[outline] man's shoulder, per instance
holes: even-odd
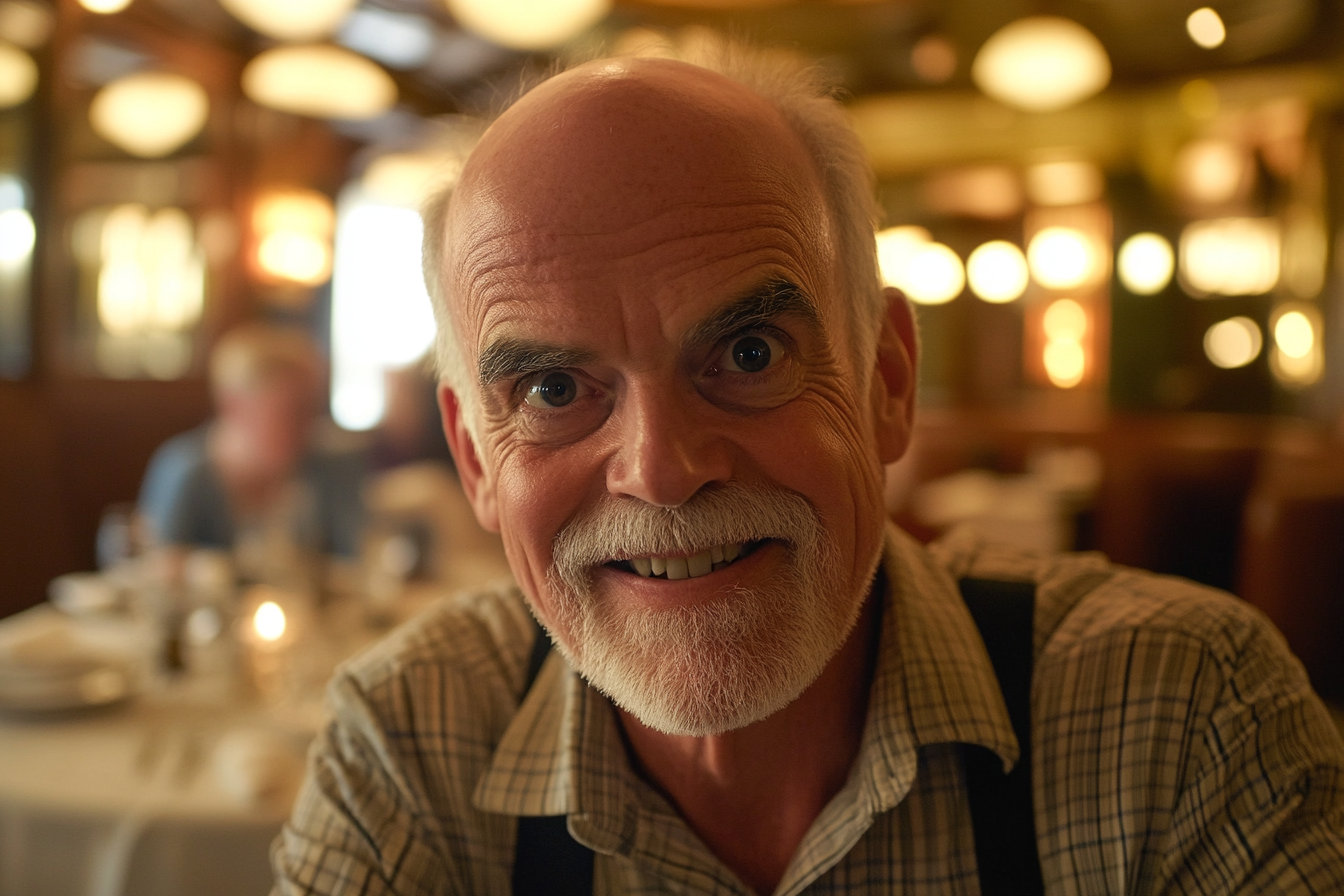
[[[1045,554],[987,542],[972,534],[958,533],[930,547],[936,558],[955,578],[970,577],[1034,582],[1037,596],[1036,652],[1041,662],[1058,659],[1104,642],[1139,637],[1179,641],[1222,662],[1235,662],[1252,643],[1262,641],[1278,650],[1282,640],[1265,617],[1254,607],[1226,592],[1190,580],[1114,564],[1098,552]]]
[[[536,630],[522,595],[512,582],[500,583],[443,597],[343,665],[342,675],[368,694],[389,686],[394,682],[427,675],[470,679],[483,687],[498,685],[515,692]]]

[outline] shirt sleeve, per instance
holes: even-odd
[[[309,755],[309,769],[291,817],[272,847],[272,862],[276,875],[275,894],[334,894],[436,896],[450,892],[442,886],[447,877],[422,825],[426,810],[411,784],[398,769],[380,723],[354,681],[339,677],[330,688],[335,715],[319,736]]]
[[[1223,684],[1220,697],[1195,748],[1191,776],[1175,807],[1164,870],[1165,894],[1344,894],[1344,742],[1320,699],[1312,692],[1302,668],[1270,625],[1260,620],[1232,657],[1212,657],[1221,669]]]

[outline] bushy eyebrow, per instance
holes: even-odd
[[[481,353],[478,360],[478,379],[480,386],[484,389],[502,381],[521,377],[550,370],[579,366],[593,362],[597,356],[591,351],[505,337],[488,345]]]
[[[768,325],[780,317],[788,315],[800,318],[817,333],[823,332],[824,328],[818,309],[810,297],[797,285],[780,277],[765,282],[746,295],[728,304],[691,329],[682,342],[687,346],[711,345],[736,333],[755,327]]]

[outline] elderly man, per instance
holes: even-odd
[[[590,63],[553,78],[524,96],[487,131],[452,196],[427,207],[426,269],[439,311],[445,430],[478,520],[502,534],[518,587],[447,602],[346,668],[332,685],[333,719],[313,751],[308,781],[274,854],[281,893],[483,893],[542,892],[628,893],[973,892],[1030,892],[1036,876],[1050,893],[1344,892],[1344,746],[1281,640],[1250,608],[1196,585],[1111,567],[1098,557],[1042,558],[955,540],[926,551],[883,520],[882,465],[903,455],[912,429],[915,340],[910,310],[898,293],[878,287],[864,160],[837,107],[797,73],[774,68],[724,75],[674,61],[633,59]],[[957,581],[1014,583],[1035,602],[1013,651],[1035,658],[1027,726],[1021,739]],[[1014,764],[1026,764],[1025,813],[976,810],[977,794]],[[528,659],[540,660],[530,609],[557,646],[530,682]],[[1023,842],[1015,872],[989,870],[996,844]]]

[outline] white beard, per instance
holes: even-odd
[[[633,499],[608,497],[586,514],[573,520],[556,537],[549,577],[558,647],[588,682],[650,728],[669,734],[699,736],[722,733],[762,720],[792,702],[816,679],[852,630],[864,601],[868,579],[857,594],[845,593],[847,582],[837,545],[811,504],[795,491],[732,482],[704,489],[683,505],[665,509]],[[786,572],[766,589],[726,588],[724,598],[700,606],[652,609],[594,593],[590,570],[614,558],[692,554],[718,544],[753,542],[773,538],[789,551]],[[879,559],[874,551],[870,573]]]

